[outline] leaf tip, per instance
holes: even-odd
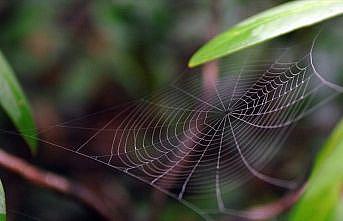
[[[188,67],[191,68],[193,68],[200,65],[201,63],[202,65],[202,61],[200,59],[199,61],[198,55],[198,51],[194,54],[193,54],[188,63]]]

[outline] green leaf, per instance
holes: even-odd
[[[16,127],[22,135],[26,142],[30,147],[32,152],[36,150],[37,143],[35,138],[36,134],[36,130],[29,105],[25,96],[11,68],[0,51],[0,105],[6,113],[10,118]]]
[[[294,1],[277,6],[251,17],[236,25],[230,29],[211,40],[197,51],[190,60],[188,66],[193,67],[240,50],[249,47],[292,31],[307,26],[309,26],[324,20],[338,15],[343,13],[343,0],[304,0],[300,1]]]
[[[309,180],[304,194],[294,208],[291,214],[290,221],[301,221],[305,220],[318,221],[322,221],[333,220],[335,216],[335,212],[340,201],[340,195],[343,185],[343,166],[342,162],[343,156],[343,119],[333,133],[319,154],[315,163],[315,165]]]
[[[0,221],[5,221],[6,219],[6,212],[5,199],[5,195],[2,183],[0,180]]]

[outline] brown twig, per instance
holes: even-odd
[[[17,157],[10,154],[1,149],[0,150],[0,166],[15,174],[19,175],[32,183],[37,185],[57,192],[62,194],[73,198],[79,201],[84,204],[84,205],[98,214],[105,220],[113,220],[114,212],[109,210],[101,199],[98,198],[95,194],[85,187],[75,182],[73,182],[63,177],[47,171],[42,170]]]
[[[219,72],[218,67],[218,62],[216,61],[211,61],[213,62],[206,63],[203,67],[202,71],[203,83],[203,90],[209,92],[214,91],[214,87],[216,87],[216,80],[217,82]],[[205,40],[209,40],[217,34],[219,28],[220,14],[220,1],[218,0],[212,0],[210,7],[211,5],[210,11],[211,19],[210,23],[208,27],[208,32]]]
[[[299,189],[295,191],[290,193],[283,197],[273,202],[254,207],[251,208],[240,212],[241,216],[248,220],[268,220],[274,218],[284,212],[291,208],[298,200],[302,195],[305,189],[306,185],[306,184]],[[226,220],[225,218],[223,221]],[[228,219],[231,220],[233,219]]]
[[[303,186],[303,187],[296,191],[289,194],[277,201],[260,206],[255,207],[250,209],[246,212],[247,217],[252,220],[265,220],[273,218],[289,209],[295,203],[296,203],[302,194],[305,188],[305,186]]]

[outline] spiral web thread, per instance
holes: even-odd
[[[184,76],[169,87],[161,91],[155,96],[132,103],[123,108],[105,111],[113,114],[112,118],[99,127],[83,127],[78,124],[85,121],[84,117],[58,126],[70,129],[74,135],[80,134],[84,137],[80,145],[69,148],[61,146],[79,154],[90,158],[122,171],[147,183],[185,204],[206,219],[211,219],[212,214],[232,214],[240,216],[244,214],[230,208],[228,201],[232,192],[251,178],[255,178],[269,184],[286,188],[295,188],[295,182],[269,176],[262,171],[279,150],[295,123],[314,110],[343,91],[342,87],[326,81],[314,68],[311,49],[304,57],[295,61],[283,61],[287,50],[283,50],[275,61],[267,60],[246,63],[242,65],[221,65],[221,76],[212,89],[203,90],[200,75],[190,74]],[[42,141],[58,146],[55,142]],[[97,117],[102,112],[91,117]]]

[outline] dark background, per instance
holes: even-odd
[[[18,1],[0,1],[0,48],[12,66],[29,99],[38,126],[41,130],[55,124],[80,116],[102,110],[107,107],[118,105],[150,93],[166,85],[185,69],[189,58],[206,40],[211,19],[210,9],[212,4],[210,0],[184,1],[151,0],[75,1],[40,1],[36,0]],[[120,214],[117,220],[146,220],[154,209],[151,199],[152,188],[138,181],[110,168],[59,148],[41,144],[37,156],[31,156],[23,141],[17,137],[2,134],[0,138],[1,147],[24,158],[34,164],[77,181],[92,189]],[[45,189],[34,186],[17,176],[2,170],[1,175],[6,191],[9,220],[96,220],[101,218],[77,201]],[[303,179],[308,175],[311,164],[316,152],[342,114],[342,99],[337,99],[323,107],[300,126],[293,140],[292,154],[277,157],[286,167],[280,168],[293,171]],[[274,40],[274,44],[281,46],[285,44],[311,41],[320,26],[324,27],[316,54],[322,73],[328,73],[328,78],[337,83],[343,83],[343,65],[341,61],[343,53],[343,21],[341,17],[310,28]],[[222,0],[220,4],[220,19],[219,30],[224,30],[246,17],[277,5],[286,1]],[[170,198],[158,213],[158,220],[200,220],[195,213]],[[279,189],[273,189],[254,197],[248,198],[250,204],[268,201],[277,198],[283,194]],[[12,125],[2,112],[0,122],[2,128],[11,129]],[[55,139],[64,139],[67,132],[62,128],[54,129]],[[96,124],[102,118],[88,118],[88,125]],[[79,142],[68,139],[66,142]],[[286,214],[279,219],[286,219]]]

